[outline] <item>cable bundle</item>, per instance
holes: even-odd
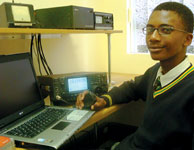
[[[53,74],[51,69],[48,64],[43,51],[41,40],[41,34],[35,35],[37,34],[32,34],[31,39],[30,53],[33,61],[33,52],[34,52],[37,58],[39,71],[40,73],[41,76],[42,74],[41,65],[41,63],[47,75],[51,75]],[[34,45],[35,43],[35,47]]]

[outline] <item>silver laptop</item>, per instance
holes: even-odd
[[[41,94],[29,53],[24,53],[20,54],[0,56],[0,135],[7,136],[12,138],[18,142],[23,142],[31,144],[36,144],[52,148],[57,149],[67,141],[68,141],[73,134],[94,114],[94,111],[83,110],[79,110],[74,108],[69,108],[53,106],[45,106],[44,101]]]

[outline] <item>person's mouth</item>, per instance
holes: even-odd
[[[150,46],[149,49],[150,52],[159,52],[163,50],[163,48],[166,48],[163,46]]]

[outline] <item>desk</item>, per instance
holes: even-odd
[[[113,113],[117,111],[126,105],[127,104],[122,104],[118,105],[115,105],[108,108],[105,108],[99,111],[97,111],[85,124],[76,132],[79,132],[96,123],[102,120],[107,117]]]
[[[97,111],[83,126],[75,133],[78,133],[83,130],[92,125],[104,119],[113,113],[119,110],[125,106],[127,105],[125,104],[120,104],[118,105],[114,105],[110,107],[102,109],[103,110]],[[124,81],[132,79],[136,76],[138,75],[133,74],[135,75],[129,74],[131,75],[127,74],[122,74],[114,73],[112,77],[114,78],[112,78],[115,83],[115,85],[119,85],[120,84]],[[25,150],[27,149],[20,148],[16,148],[16,150]],[[48,104],[49,105],[48,101],[46,99],[46,104]]]
[[[103,110],[97,111],[84,125],[76,132],[78,133],[83,130],[92,125],[102,120],[110,115],[115,112],[124,107],[126,104],[118,104],[120,105],[115,105],[107,108],[101,109]],[[20,148],[16,148],[16,150],[25,150],[27,149]]]

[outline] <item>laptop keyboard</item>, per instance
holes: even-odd
[[[19,126],[7,132],[6,134],[18,136],[23,137],[31,138],[37,135],[55,123],[63,117],[71,112],[71,110],[57,109],[53,108],[49,108],[45,111],[43,112],[38,115],[30,120]]]

